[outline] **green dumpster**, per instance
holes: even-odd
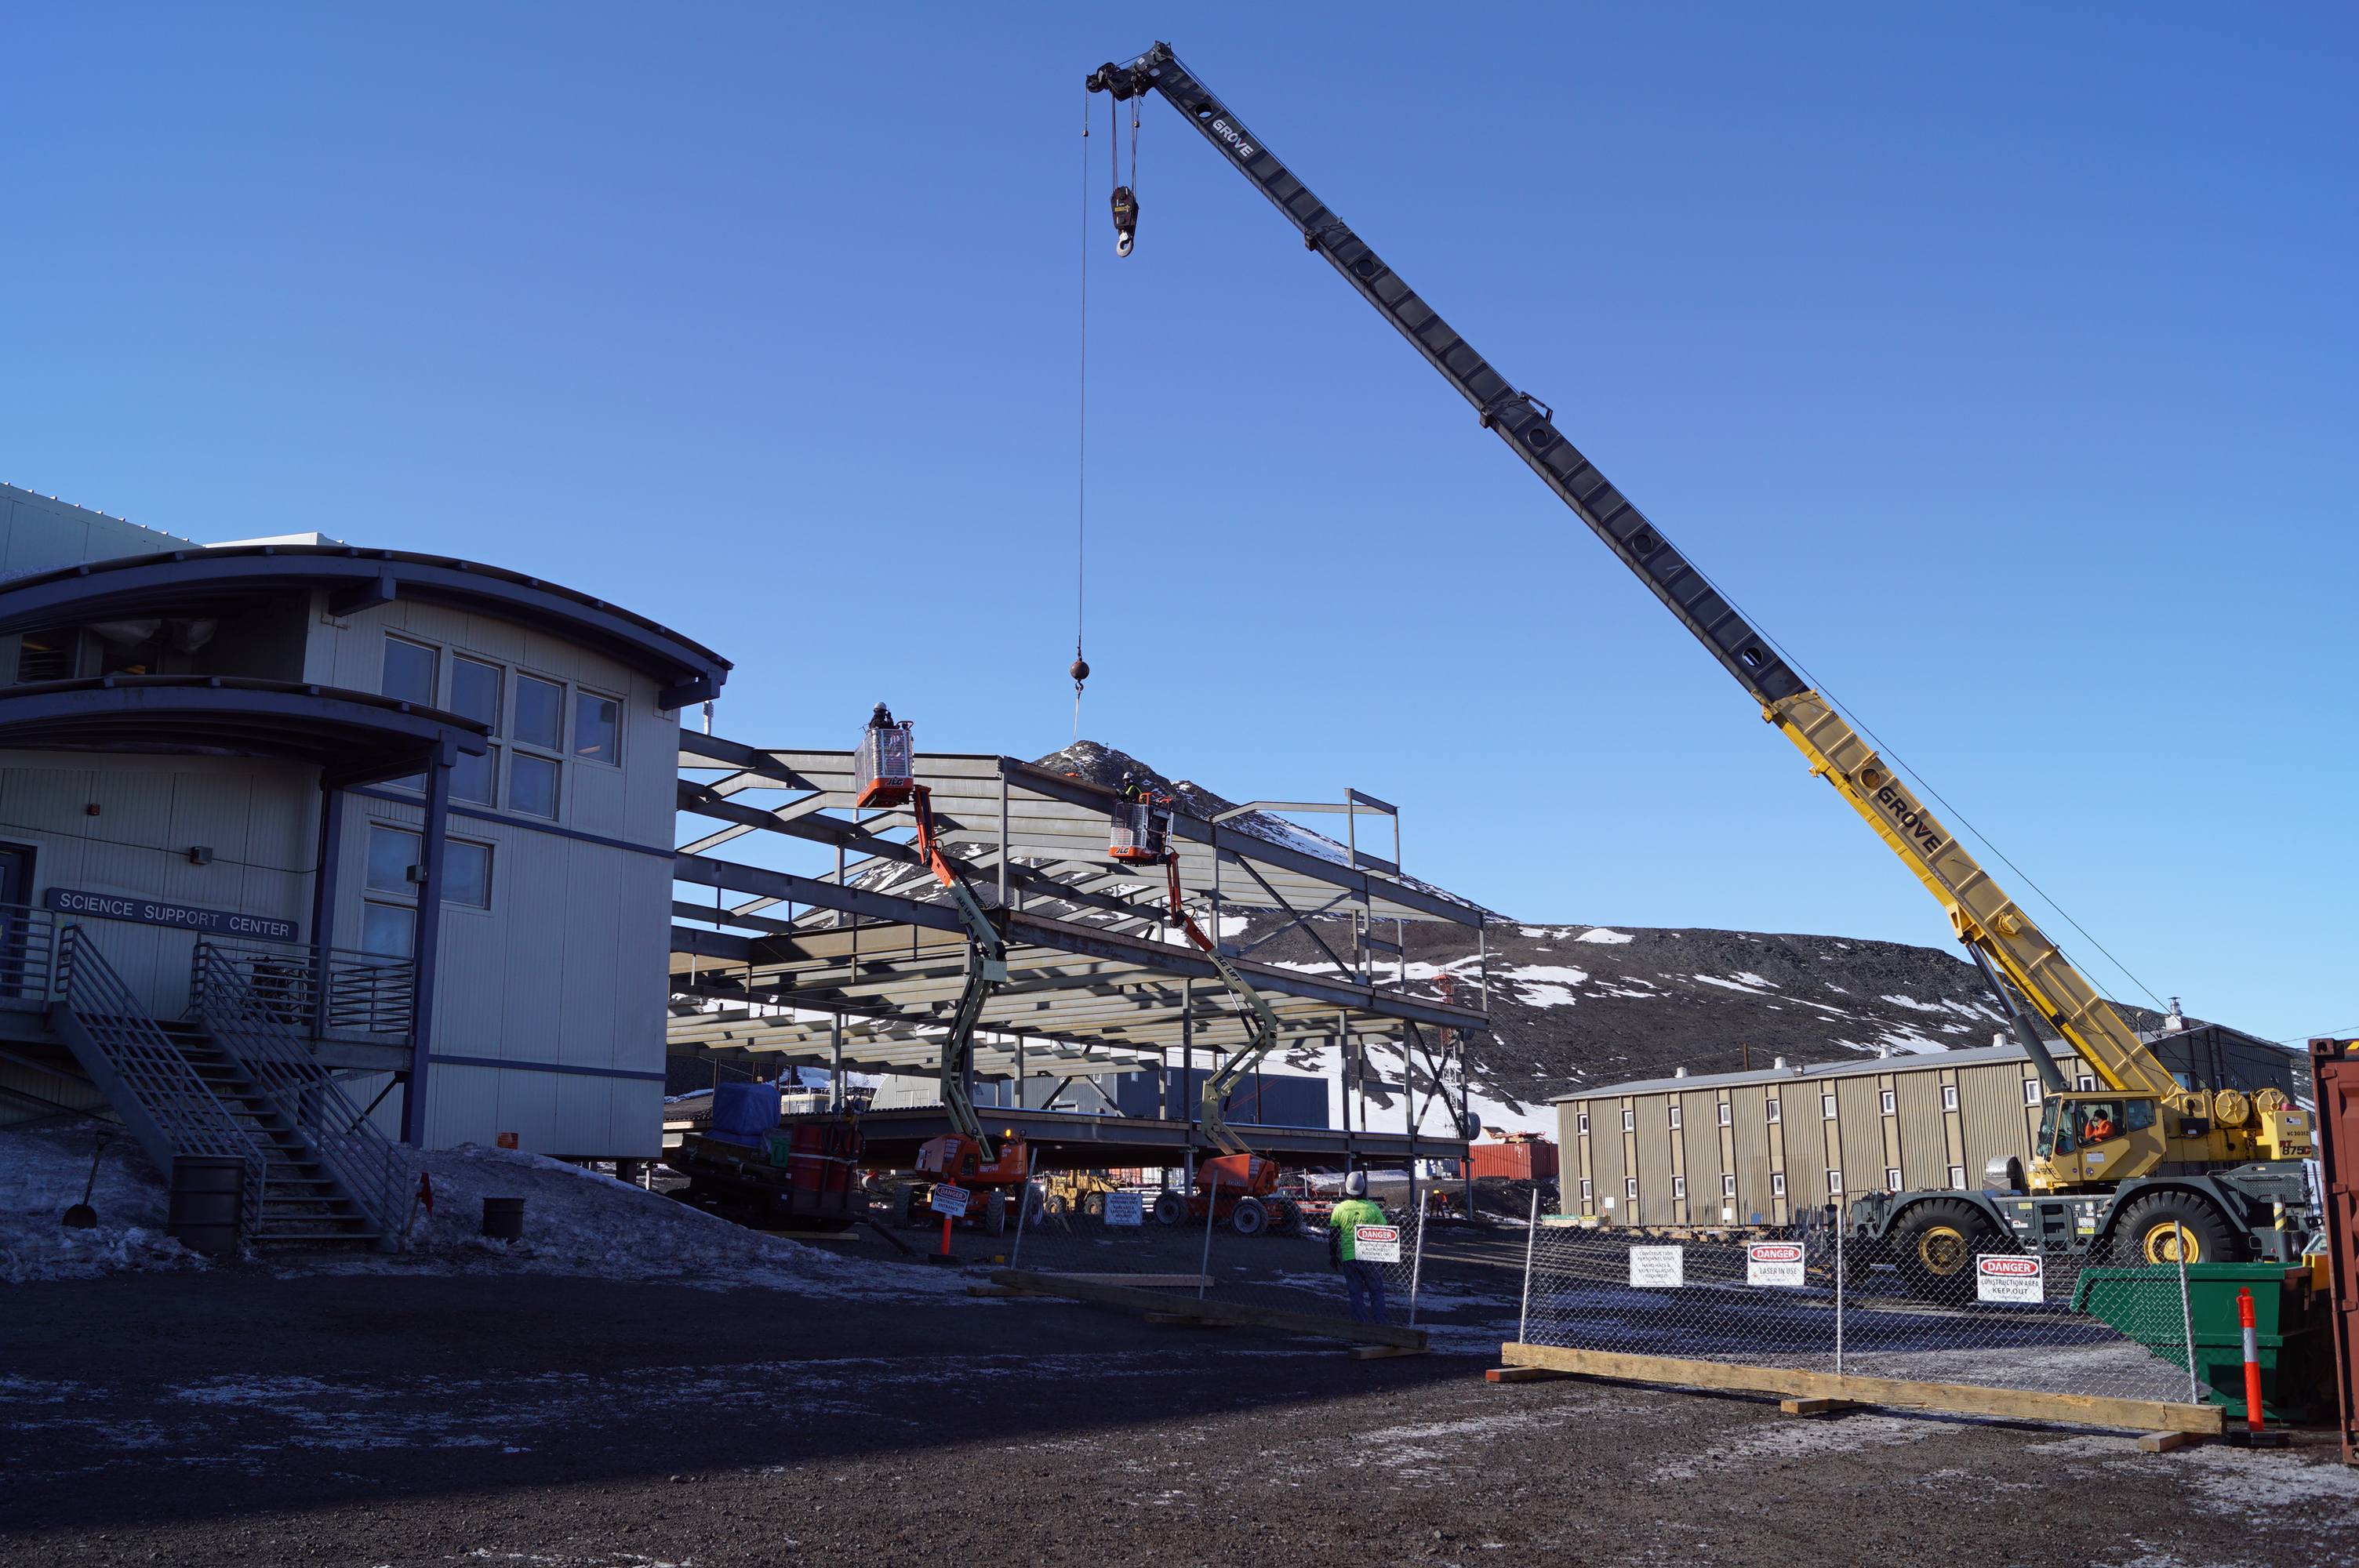
[[[2323,1314],[2310,1288],[2310,1271],[2277,1263],[2196,1263],[2187,1266],[2188,1301],[2182,1314],[2178,1267],[2092,1268],[2082,1270],[2073,1295],[2073,1310],[2096,1317],[2147,1348],[2158,1358],[2183,1369],[2187,1365],[2187,1326],[2191,1318],[2197,1376],[2207,1400],[2240,1421],[2245,1414],[2242,1332],[2237,1303],[2240,1289],[2249,1288],[2254,1301],[2265,1420],[2297,1422],[2308,1420],[2322,1396],[2330,1348]]]

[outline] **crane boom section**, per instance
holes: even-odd
[[[1873,751],[1639,511],[1554,426],[1551,409],[1503,377],[1265,146],[1232,110],[1180,63],[1165,42],[1126,65],[1103,67],[1087,83],[1121,100],[1156,92],[1269,200],[1316,251],[1462,395],[1481,417],[1690,632],[1829,782],[1941,902],[1961,938],[1978,946],[2026,999],[2068,1040],[2113,1090],[2173,1097],[2180,1087],[2124,1020],[1939,822],[1895,782]]]

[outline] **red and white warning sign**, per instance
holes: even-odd
[[[1804,1249],[1799,1244],[1788,1242],[1749,1243],[1747,1249],[1747,1284],[1760,1286],[1802,1286],[1806,1283]]]
[[[1984,1302],[2032,1304],[2044,1303],[2044,1263],[2039,1258],[2017,1255],[1980,1255],[1976,1256],[1977,1299]]]
[[[1354,1227],[1353,1258],[1360,1261],[1397,1263],[1401,1261],[1399,1227],[1392,1226],[1362,1225]]]
[[[971,1195],[967,1189],[946,1184],[935,1185],[931,1190],[929,1206],[936,1212],[955,1217],[962,1217],[967,1213]]]

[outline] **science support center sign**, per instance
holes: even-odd
[[[52,888],[46,892],[43,907],[56,913],[162,925],[205,934],[288,943],[296,942],[299,927],[294,922],[136,898]]]

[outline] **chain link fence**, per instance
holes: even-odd
[[[2020,1255],[1962,1257],[1951,1273],[1916,1277],[1851,1246],[1839,1229],[1815,1220],[1773,1233],[1740,1229],[1653,1236],[1642,1230],[1536,1225],[1529,1236],[1519,1338],[1529,1345],[1866,1377],[2128,1400],[2201,1403],[2203,1390],[2188,1368],[2197,1338],[2183,1267],[2101,1267]]]
[[[1299,1184],[1246,1191],[1177,1168],[1168,1172],[1061,1173],[1054,1182],[1038,1182],[1007,1232],[1006,1267],[1021,1271],[1144,1290],[1172,1298],[1172,1314],[1188,1316],[1191,1301],[1265,1308],[1302,1314],[1414,1327],[1422,1264],[1422,1226],[1406,1206],[1384,1205],[1390,1238],[1367,1233],[1354,1238],[1361,1256],[1346,1263],[1331,1242],[1332,1197]]]

